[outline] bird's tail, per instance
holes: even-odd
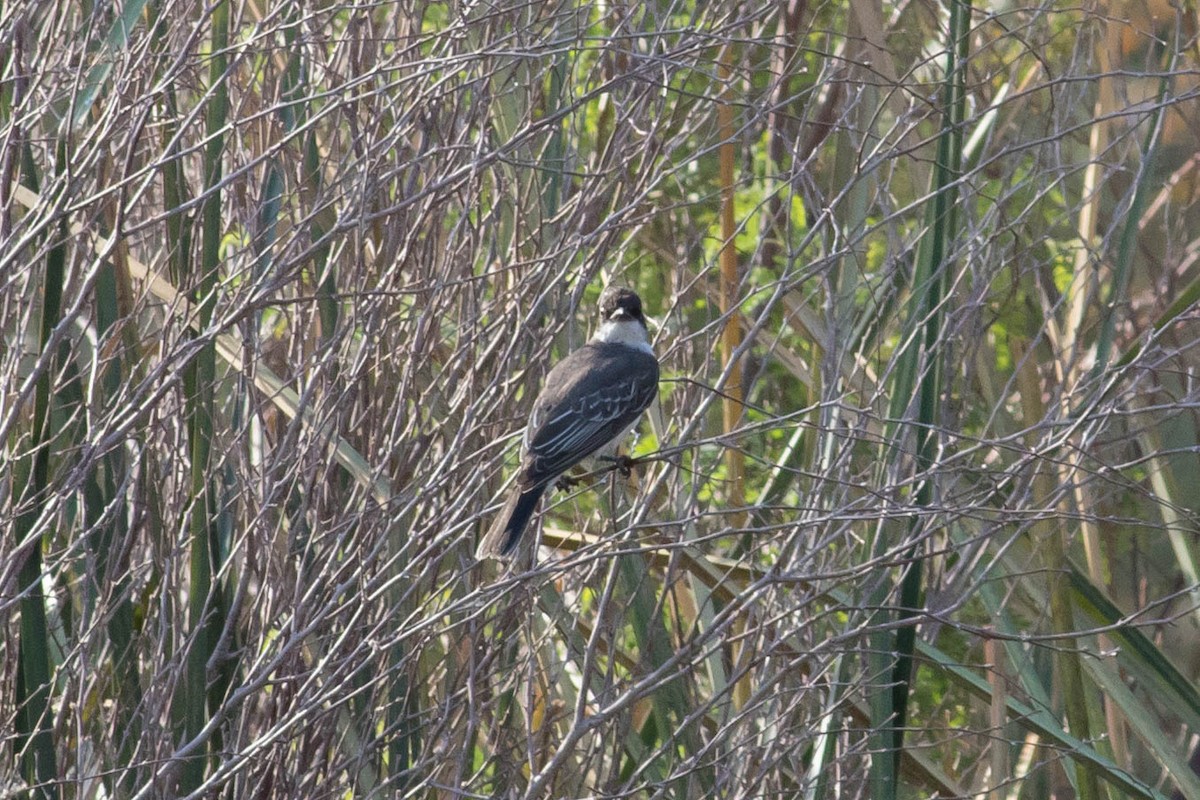
[[[506,558],[511,554],[533,515],[546,486],[542,485],[521,491],[517,490],[512,491],[504,506],[477,548],[476,555],[480,559],[490,557]]]

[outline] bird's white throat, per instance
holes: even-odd
[[[631,347],[653,354],[648,338],[647,332],[643,325],[632,319],[611,319],[603,322],[594,335],[592,340],[613,344],[619,344]]]

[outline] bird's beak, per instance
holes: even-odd
[[[611,320],[631,320],[633,319],[629,312],[625,309],[619,307],[613,311],[609,318]]]

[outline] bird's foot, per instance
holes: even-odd
[[[581,483],[580,479],[564,474],[557,479],[555,483],[555,490],[566,492],[576,487]]]
[[[613,464],[613,469],[617,471],[625,478],[631,477],[632,472],[632,468],[640,463],[639,460],[624,454],[620,454],[615,456],[599,456],[598,459],[609,462]]]

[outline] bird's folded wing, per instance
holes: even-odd
[[[525,480],[528,485],[551,480],[624,433],[634,422],[653,398],[657,388],[656,382],[624,382],[604,387],[576,398],[570,403],[553,409],[535,408],[528,433]]]

